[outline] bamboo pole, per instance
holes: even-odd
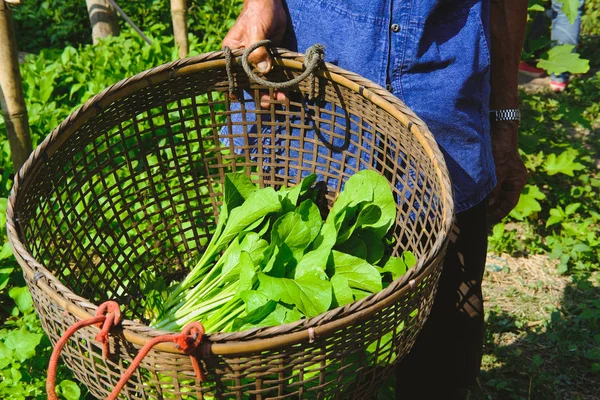
[[[189,51],[187,21],[187,15],[186,0],[171,0],[170,3],[175,43],[179,50],[179,57],[182,58],[186,57]]]
[[[108,0],[86,0],[89,17],[92,28],[92,34],[93,44],[97,44],[100,39],[110,35],[111,36],[118,36],[120,32],[120,29],[115,11],[111,6]]]
[[[15,33],[10,9],[4,0],[0,0],[0,105],[7,129],[7,134],[11,151],[14,170],[17,172],[25,162],[32,150],[27,111],[24,99],[19,67]]]
[[[152,46],[152,42],[142,31],[129,17],[120,7],[115,1],[116,0],[108,0],[110,4],[132,28],[147,43]]]

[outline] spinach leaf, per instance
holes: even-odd
[[[416,258],[412,252],[408,251],[404,251],[400,257],[390,257],[387,261],[383,268],[378,268],[381,274],[388,272],[392,274],[392,280],[394,280],[405,274],[409,268],[413,267],[416,263]]]
[[[294,305],[307,317],[313,317],[328,310],[332,301],[332,291],[331,282],[320,279],[317,275],[307,274],[297,279],[279,278],[271,277],[260,272],[258,273],[259,285],[258,290],[266,295],[270,300],[281,301],[287,304]]]
[[[353,234],[356,229],[366,227],[378,222],[381,217],[381,209],[376,204],[368,204],[361,208],[355,222],[348,218],[345,218],[340,229],[336,243],[340,244],[344,242]]]
[[[255,310],[265,305],[270,299],[264,294],[255,290],[245,290],[240,293],[240,298],[244,301],[245,305],[245,309],[248,314]]]
[[[289,212],[280,217],[274,224],[271,234],[271,244],[283,248],[287,248],[292,254],[294,259],[300,259],[313,239],[312,235],[314,228],[309,221],[305,222],[300,214],[295,212]]]
[[[350,177],[345,184],[344,189],[334,204],[326,221],[334,220],[338,229],[341,223],[340,218],[343,212],[354,207],[360,207],[361,203],[376,205],[381,211],[380,217],[376,221],[365,223],[363,227],[368,228],[375,232],[379,237],[383,237],[394,223],[396,215],[396,206],[390,186],[389,182],[377,172],[369,170],[362,170]],[[348,213],[343,219],[352,217],[352,213]]]
[[[301,198],[306,196],[307,192],[311,189],[317,178],[317,174],[310,174],[305,178],[297,185],[289,189],[284,187],[279,190],[282,195],[282,199],[280,200],[283,205],[285,211],[292,211],[297,207],[298,203]]]
[[[251,327],[254,327],[262,321],[268,316],[275,311],[276,307],[278,303],[272,300],[267,300],[265,303],[253,309],[249,312],[247,312],[244,316],[236,318],[233,322],[232,330],[237,331],[241,329],[247,329]]]
[[[353,235],[343,243],[335,246],[335,250],[358,257],[358,258],[367,259],[369,250],[366,243],[357,235]]]
[[[360,230],[355,233],[356,237],[364,242],[367,248],[367,254],[365,258],[369,263],[374,264],[379,263],[384,256],[385,250],[384,241],[374,232],[370,230]]]
[[[334,295],[334,306],[342,306],[353,302],[354,300],[353,294],[349,284],[348,279],[344,275],[340,274],[335,274],[331,279]]]
[[[325,279],[328,277],[325,273],[326,268],[332,249],[335,244],[336,236],[336,231],[334,225],[326,222],[322,226],[320,231],[315,240],[310,247],[309,251],[305,254],[296,266],[294,273],[294,278],[298,279],[305,275],[312,275],[320,277],[321,279]]]
[[[375,267],[364,260],[357,257],[334,250],[332,252],[334,276],[339,274],[344,276],[348,281],[350,287],[354,289],[358,289],[374,293],[382,290],[382,282],[380,273]]]

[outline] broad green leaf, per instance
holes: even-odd
[[[533,11],[544,12],[545,10],[545,9],[542,5],[538,4],[534,4],[528,7],[528,11]]]
[[[378,263],[384,255],[385,250],[384,246],[383,239],[376,234],[370,230],[362,230],[358,232],[358,238],[362,240],[366,244],[368,252],[366,259],[368,263],[374,264]]]
[[[348,281],[351,288],[372,292],[370,293],[376,293],[382,290],[382,285],[381,276],[378,270],[373,266],[362,259],[343,253],[333,250],[332,253],[334,276],[338,274],[343,275]]]
[[[354,297],[355,301],[358,301],[374,293],[371,292],[358,289],[352,288],[352,293]]]
[[[25,313],[29,311],[33,308],[33,301],[29,291],[27,287],[14,287],[9,290],[9,295],[15,302],[17,306],[22,313]]]
[[[9,242],[5,242],[0,250],[0,260],[8,258],[12,256],[13,254],[11,246]]]
[[[317,174],[310,174],[305,178],[297,185],[291,188],[286,188],[282,187],[280,191],[284,194],[284,207],[285,211],[291,211],[295,209],[298,204],[298,200],[310,189],[315,182],[317,178]]]
[[[258,324],[263,320],[276,309],[277,302],[272,300],[268,300],[263,304],[254,308],[244,316],[235,319],[232,327],[233,331],[238,331],[243,329],[247,329],[246,325],[250,326],[254,326]]]
[[[343,190],[335,201],[328,217],[327,222],[331,220],[337,220],[341,214],[345,209],[359,206],[362,203],[373,204],[379,207],[381,212],[380,218],[376,222],[364,225],[375,232],[381,237],[385,235],[394,222],[396,215],[396,207],[390,185],[388,181],[376,171],[366,170],[362,170],[350,177],[344,186]]]
[[[268,187],[251,193],[243,204],[231,210],[230,214],[221,234],[218,240],[218,247],[214,251],[218,251],[224,246],[231,242],[244,228],[268,214],[281,211],[281,205],[279,202],[277,194],[272,188]]]
[[[303,222],[306,223],[309,229],[310,235],[309,243],[311,243],[315,240],[319,233],[323,224],[319,209],[315,203],[312,200],[308,199],[301,203],[296,212],[301,216]]]
[[[414,267],[417,263],[417,259],[415,255],[410,251],[403,251],[402,255],[401,256],[407,268],[408,269]]]
[[[307,274],[297,279],[279,278],[274,278],[259,272],[258,276],[260,284],[259,290],[273,300],[296,306],[306,317],[312,317],[322,313],[328,310],[332,301],[332,290],[330,282],[319,278],[318,276]]]
[[[264,315],[260,320],[258,315],[254,317],[255,322],[248,322],[242,325],[242,321],[238,322],[238,330],[243,330],[252,328],[256,328],[272,326],[276,326],[297,321],[303,318],[302,314],[296,309],[287,307],[279,303],[269,301],[266,305],[275,304],[274,308],[269,314]]]
[[[72,99],[74,93],[75,93],[85,85],[82,83],[78,83],[73,85],[72,85],[70,90],[69,93],[69,99]]]
[[[395,280],[406,273],[407,269],[406,263],[404,261],[401,257],[390,257],[384,266],[380,271],[382,273],[388,272],[392,274],[392,279]]]
[[[572,251],[575,253],[579,253],[586,252],[590,250],[590,247],[587,245],[583,243],[577,243],[572,247]]]
[[[44,334],[29,332],[24,326],[17,330],[11,330],[5,337],[4,345],[9,349],[13,350],[14,356],[17,361],[22,362],[36,355],[36,348],[39,344]]]
[[[81,395],[80,389],[76,383],[70,380],[62,380],[57,387],[57,392],[61,395],[67,400],[79,400]]]
[[[541,206],[538,200],[542,200],[546,198],[545,194],[541,192],[537,186],[533,185],[526,185],[523,190],[520,196],[519,201],[515,207],[510,213],[509,215],[514,218],[521,221],[533,214],[533,213],[541,211]]]
[[[347,208],[357,207],[362,202],[373,202],[373,192],[371,184],[365,176],[365,170],[351,176],[345,184],[344,188],[335,201],[330,211],[326,222],[331,222],[337,219],[340,214]]]
[[[565,209],[565,213],[568,215],[570,215],[576,212],[577,210],[581,205],[581,203],[574,203],[567,205]]]
[[[560,74],[566,72],[574,74],[586,73],[589,69],[589,60],[581,59],[579,54],[573,52],[575,46],[568,44],[565,44],[556,46],[548,51],[548,59],[542,59],[537,63],[537,67],[545,70],[549,73]]]
[[[1,340],[0,343],[0,370],[1,370],[5,368],[12,363],[13,357],[12,353],[13,353],[12,349],[11,349],[4,345],[4,344]]]
[[[561,0],[562,4],[562,10],[565,15],[568,19],[570,24],[574,24],[577,17],[579,6],[579,4],[580,0]]]
[[[350,225],[346,227],[342,226],[339,233],[336,242],[338,244],[345,242],[353,233],[356,229],[365,228],[371,225],[376,223],[380,220],[381,216],[381,211],[380,207],[374,204],[367,204],[360,210],[355,222]]]
[[[3,268],[0,268],[0,291],[4,289],[8,283],[11,275],[14,270],[14,267],[7,267]]]
[[[575,161],[576,157],[577,157],[575,153],[567,150],[560,154],[558,157],[553,153],[548,156],[544,164],[544,168],[548,175],[554,175],[558,173],[562,173],[569,176],[574,176],[574,171],[583,170],[585,166]]]
[[[556,208],[553,208],[549,210],[550,216],[546,222],[546,227],[548,227],[561,222],[564,218],[562,213]]]
[[[245,290],[240,293],[240,297],[244,302],[246,306],[246,312],[249,313],[266,304],[270,299],[264,294],[255,290]]]
[[[325,279],[326,277],[325,271],[332,249],[335,244],[336,236],[336,231],[334,225],[326,222],[322,226],[321,231],[311,246],[308,252],[304,254],[302,258],[296,266],[294,275],[295,279],[299,279],[304,275],[315,275]]]
[[[245,252],[243,252],[240,257],[239,276],[238,286],[237,291],[249,290],[253,287],[255,280],[256,273],[256,269],[255,265],[252,261],[251,257]]]
[[[258,264],[264,257],[264,253],[269,246],[268,242],[260,237],[260,235],[253,232],[251,232],[245,235],[240,245],[241,250],[247,252],[250,256],[255,264]]]
[[[380,211],[380,216],[378,220],[372,223],[365,223],[362,228],[371,230],[383,238],[387,233],[391,226],[395,223],[396,215],[396,206],[390,184],[386,178],[374,171],[369,171],[365,170],[365,175],[371,180],[373,189],[373,205],[378,206]]]
[[[223,279],[228,280],[237,280],[240,273],[240,265],[244,262],[250,265],[253,270],[253,265],[258,265],[263,259],[265,252],[268,247],[268,243],[266,240],[262,239],[254,232],[250,232],[244,236],[241,243],[239,243],[239,236],[234,240],[222,256],[222,260],[218,260],[222,265],[221,274]],[[247,259],[241,260],[241,254],[247,254]]]
[[[335,246],[335,250],[358,257],[358,258],[367,259],[368,251],[367,244],[361,239],[357,235],[353,235],[347,240],[343,243]]]
[[[253,193],[257,191],[257,187],[252,182],[244,173],[227,173],[225,177],[223,185],[223,204],[221,210],[221,215],[228,216],[233,209],[243,204],[245,199],[246,199]]]
[[[300,214],[295,212],[290,212],[285,214],[274,223],[271,235],[271,244],[280,247],[287,247],[291,252],[296,260],[301,259],[303,254],[314,238],[312,235],[314,227],[311,222],[305,222]]]
[[[343,306],[347,304],[352,303],[354,299],[348,280],[345,276],[341,274],[336,274],[331,279],[331,283],[333,288],[335,304],[338,306]]]

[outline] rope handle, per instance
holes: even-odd
[[[106,360],[109,354],[109,341],[108,334],[110,330],[121,322],[121,312],[118,304],[113,301],[108,301],[99,305],[95,317],[80,321],[69,327],[56,344],[51,355],[47,374],[46,389],[48,400],[58,400],[56,393],[56,374],[59,357],[62,350],[69,339],[77,330],[87,326],[95,325],[101,328],[95,339],[103,345],[102,356]],[[202,340],[205,333],[203,325],[199,322],[193,322],[186,325],[179,334],[169,334],[156,337],[147,342],[140,350],[130,365],[121,377],[107,398],[107,400],[115,400],[144,358],[155,345],[165,342],[175,342],[175,347],[190,356],[190,360],[196,376],[200,382],[205,381],[205,375],[201,368],[196,355],[196,351]]]
[[[251,80],[268,88],[276,89],[287,89],[296,85],[311,75],[313,78],[310,89],[311,95],[314,94],[314,74],[324,61],[324,46],[320,44],[315,44],[307,49],[305,54],[304,65],[305,69],[301,74],[290,80],[282,82],[272,82],[260,77],[254,73],[249,62],[249,57],[252,52],[258,48],[263,46],[267,46],[271,44],[271,40],[261,40],[247,47],[243,53],[241,59],[243,69]],[[231,71],[232,54],[230,48],[224,46],[223,50],[225,54],[227,72],[229,83],[229,90],[231,94],[234,90],[233,75]]]

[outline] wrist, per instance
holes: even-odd
[[[518,108],[504,108],[500,109],[490,109],[490,122],[501,122],[514,121],[519,122],[521,117],[520,112]]]
[[[518,82],[511,82],[511,79],[506,79],[502,81],[505,83],[499,82],[496,80],[492,79],[491,83],[490,104],[490,109],[498,109],[519,108]]]

